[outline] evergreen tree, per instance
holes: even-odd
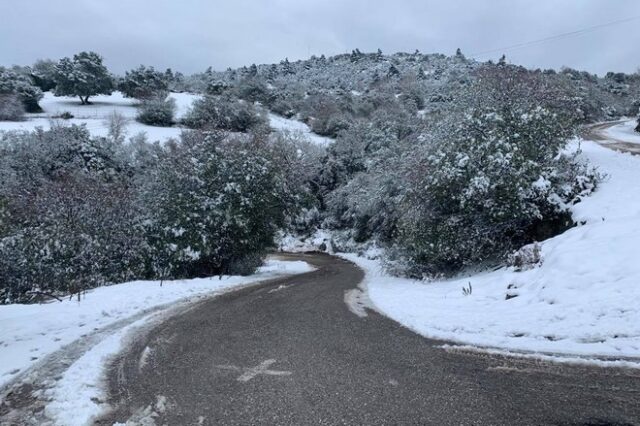
[[[80,98],[82,105],[88,104],[89,97],[101,94],[110,95],[113,89],[113,80],[107,69],[103,64],[103,60],[101,56],[94,52],[81,52],[74,55],[72,59],[66,57],[60,60],[56,66],[55,79],[56,85],[55,92],[55,96],[76,96]]]
[[[152,67],[141,66],[136,69],[126,72],[124,77],[118,85],[118,89],[123,93],[125,97],[131,97],[142,101],[156,99],[163,100],[167,97],[169,90],[166,74],[157,71]]]

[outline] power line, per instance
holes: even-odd
[[[557,40],[573,37],[592,32],[605,27],[629,22],[640,19],[640,15],[631,17],[601,24],[570,32],[555,35],[535,40],[520,43],[499,48],[492,49],[479,52],[469,55],[472,57],[482,56],[494,53],[502,53],[513,50],[524,48],[535,45]]]

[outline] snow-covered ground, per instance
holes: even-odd
[[[270,126],[277,131],[285,131],[300,135],[306,138],[310,141],[321,146],[325,146],[333,142],[333,139],[321,136],[314,133],[311,130],[306,124],[298,120],[290,119],[271,113],[269,115]]]
[[[61,377],[52,378],[57,381],[50,384],[46,397],[49,401],[46,414],[59,420],[58,424],[81,424],[104,408],[99,402],[103,396],[101,387],[104,363],[121,349],[124,337],[133,329],[142,325],[172,307],[215,295],[231,288],[290,274],[304,273],[314,269],[304,262],[269,260],[256,274],[247,277],[231,276],[200,279],[159,282],[155,281],[138,281],[98,288],[90,291],[79,301],[75,298],[58,302],[28,305],[17,304],[0,306],[0,388],[14,380],[27,379],[32,371],[48,367],[47,364],[53,364],[49,358],[59,351],[85,341],[90,344],[83,353],[66,368]]]
[[[510,267],[466,277],[430,282],[392,277],[383,272],[379,261],[353,255],[346,256],[366,270],[366,289],[377,310],[424,336],[478,346],[515,351],[613,359],[640,358],[640,263],[638,259],[638,244],[640,237],[640,158],[612,151],[591,142],[582,142],[583,157],[609,175],[594,194],[573,207],[574,220],[585,223],[541,244],[542,265],[519,273]],[[470,295],[463,292],[463,288],[471,289]]]
[[[0,121],[0,131],[22,130],[27,131],[40,127],[46,130],[50,128],[54,121],[63,124],[85,124],[92,135],[97,136],[107,136],[108,132],[107,120],[112,113],[117,112],[128,119],[126,130],[128,137],[132,137],[142,132],[146,133],[148,140],[152,142],[158,141],[162,143],[171,138],[178,138],[184,129],[178,126],[170,127],[149,126],[135,121],[137,113],[136,100],[124,97],[121,93],[116,91],[111,95],[99,95],[90,98],[91,105],[81,105],[78,98],[68,97],[56,97],[50,92],[46,92],[43,99],[39,103],[44,111],[40,113],[26,114],[26,120],[17,122],[7,121]],[[313,143],[323,146],[330,144],[334,140],[316,134],[303,122],[269,113],[268,117],[271,127],[276,131],[285,131],[300,135]],[[176,119],[182,118],[187,112],[195,99],[199,99],[201,95],[186,93],[171,93],[169,97],[175,99],[177,108]],[[69,120],[53,119],[66,111],[75,117]]]
[[[46,92],[43,99],[39,103],[44,112],[33,114],[27,114],[27,120],[19,122],[0,122],[0,130],[32,130],[38,127],[49,129],[52,123],[52,117],[58,116],[64,112],[70,112],[75,118],[68,120],[53,119],[61,123],[72,124],[85,124],[93,136],[106,136],[108,132],[107,118],[114,112],[121,114],[129,120],[127,124],[127,136],[131,137],[141,132],[145,132],[149,140],[163,142],[170,138],[177,138],[183,129],[179,127],[160,127],[145,125],[134,120],[137,113],[136,100],[124,97],[120,92],[115,92],[111,95],[99,95],[90,98],[91,105],[81,105],[78,98],[66,97],[56,97],[50,92]],[[175,116],[179,119],[186,113],[194,99],[198,98],[199,95],[184,93],[171,93],[170,97],[176,100],[177,110]]]
[[[636,143],[640,143],[640,133],[636,132],[634,128],[638,125],[636,119],[630,119],[611,127],[605,129],[603,133],[613,139],[621,141]]]

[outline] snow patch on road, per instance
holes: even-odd
[[[344,300],[348,308],[352,313],[361,318],[364,318],[368,316],[366,310],[367,304],[366,299],[367,301],[366,294],[361,290],[357,288],[345,291]]]

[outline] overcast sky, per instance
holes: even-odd
[[[39,58],[59,59],[82,50],[93,50],[103,55],[110,70],[119,73],[142,63],[163,69],[168,67],[187,73],[204,70],[208,66],[218,69],[261,63],[272,63],[287,57],[291,60],[306,58],[311,55],[344,53],[358,47],[362,51],[374,51],[379,47],[386,53],[401,51],[452,54],[458,46],[469,56],[474,53],[512,45],[640,15],[640,1],[634,0],[324,0],[0,0],[0,64],[30,64]],[[606,27],[577,36],[507,51],[508,61],[529,67],[558,68],[564,65],[601,74],[610,70],[632,72],[640,66],[640,19]],[[500,54],[494,53],[481,59],[498,58]]]

